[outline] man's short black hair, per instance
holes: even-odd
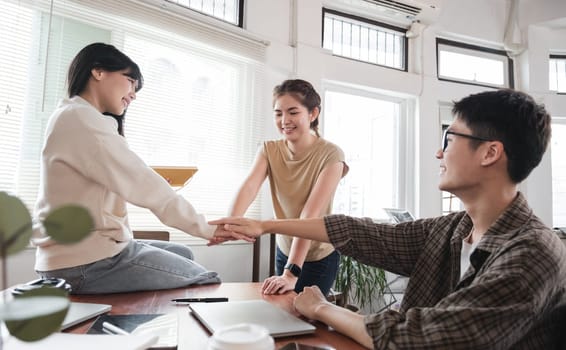
[[[512,181],[516,183],[522,182],[540,162],[546,150],[551,134],[551,118],[543,105],[537,104],[531,96],[525,93],[508,89],[489,91],[471,95],[455,103],[452,111],[453,115],[466,124],[475,136],[491,140],[496,140],[502,142],[508,159],[508,172]]]

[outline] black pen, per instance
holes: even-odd
[[[227,302],[229,298],[225,297],[207,297],[203,298],[180,298],[172,299],[172,302],[222,302]]]

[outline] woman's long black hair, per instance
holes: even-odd
[[[86,87],[91,75],[92,69],[100,69],[111,72],[129,69],[128,76],[137,81],[136,93],[143,87],[143,77],[138,65],[126,55],[112,45],[101,43],[93,43],[83,48],[74,58],[69,68],[67,77],[68,85],[68,94],[70,98],[83,92]],[[109,113],[103,113],[114,118],[118,123],[118,133],[124,137],[124,130],[125,112],[120,116]]]

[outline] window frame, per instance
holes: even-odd
[[[506,51],[455,41],[437,37],[436,40],[436,60],[437,80],[442,81],[493,88],[514,88],[514,61],[508,56]],[[494,58],[498,56],[504,56],[501,60],[502,62],[506,61],[504,72],[504,80],[505,82],[502,86],[494,84],[476,82],[469,80],[461,79],[450,77],[445,77],[440,75],[440,50],[441,46],[447,46],[453,48],[452,52],[468,54],[471,56],[486,58]]]
[[[412,213],[416,214],[416,189],[414,181],[416,172],[415,161],[415,134],[416,130],[415,105],[415,101],[411,99],[385,94],[381,91],[376,91],[372,89],[358,86],[353,86],[334,81],[324,81],[322,88],[323,108],[326,108],[326,96],[327,92],[331,92],[347,94],[368,98],[376,99],[399,104],[398,127],[397,169],[396,198],[397,200],[396,207],[401,208],[405,208]],[[326,118],[321,118],[321,129],[324,137]],[[377,212],[383,208],[376,208]],[[329,142],[335,142],[331,138]],[[385,211],[383,211],[384,217],[386,216]]]
[[[463,209],[461,200],[453,194],[447,191],[440,190],[440,201],[441,215],[447,215],[453,213],[462,211]],[[445,130],[453,123],[454,117],[452,114],[453,102],[439,102],[438,109],[439,107],[440,134],[438,138],[437,138],[440,143]],[[445,207],[445,200],[450,201],[450,207]]]
[[[408,39],[406,36],[407,29],[386,23],[363,17],[323,7],[322,10],[322,18],[321,47],[324,48],[325,18],[327,13],[348,19],[364,23],[373,26],[386,29],[387,30],[397,32],[404,37],[403,44],[403,50],[401,51],[403,55],[402,63],[403,67],[401,68],[376,63],[351,57],[339,55],[332,52],[333,56],[374,65],[399,71],[408,72],[408,64],[409,66],[408,58],[409,54],[408,49]]]
[[[124,50],[124,46],[129,32],[138,36],[151,36],[148,41],[161,43],[160,37],[168,32],[167,39],[170,44],[197,46],[205,51],[202,55],[206,57],[220,58],[224,61],[229,60],[231,65],[236,65],[245,79],[237,79],[241,87],[244,80],[247,87],[238,90],[247,94],[255,93],[256,98],[236,98],[243,103],[236,108],[242,110],[242,115],[253,124],[253,128],[244,128],[247,134],[245,138],[246,142],[237,139],[234,146],[245,151],[246,155],[237,166],[241,171],[240,178],[233,181],[243,180],[256,153],[258,140],[264,139],[264,131],[262,127],[264,98],[262,93],[265,73],[264,67],[265,43],[258,41],[249,46],[250,41],[244,33],[239,41],[235,40],[232,33],[217,33],[214,28],[203,27],[216,34],[215,46],[198,38],[185,36],[176,32],[179,21],[175,19],[160,26],[158,31],[152,23],[145,31],[139,28],[145,23],[132,21],[131,27],[125,28],[116,22],[114,18],[107,18],[103,16],[95,16],[101,21],[94,24],[85,20],[85,16],[90,16],[90,7],[82,8],[82,1],[67,1],[64,7],[60,7],[61,2],[56,2],[54,7],[50,9],[46,7],[25,2],[16,6],[29,9],[39,17],[45,16],[44,24],[55,27],[53,18],[63,18],[93,26],[112,34],[103,40],[114,45],[122,51],[134,58],[133,52]],[[38,77],[32,85],[28,79],[25,80],[25,100],[29,99],[29,91],[40,91],[33,95],[31,100],[24,102],[24,110],[31,104],[44,108],[46,95],[51,100],[56,99],[57,104],[64,96],[64,79],[53,80],[57,88],[57,94],[61,88],[62,95],[55,98],[54,88],[49,88],[46,94],[42,95],[46,87],[45,74],[34,74]],[[0,175],[9,180],[5,182],[11,185],[4,189],[12,192],[24,199],[28,207],[33,207],[36,201],[38,185],[25,179],[26,186],[22,191],[22,186],[17,182],[12,183],[8,177],[16,178],[22,167],[23,161],[21,156],[14,156],[18,158],[16,167],[8,169],[0,167]],[[31,156],[34,167],[39,168],[39,158],[35,156],[35,152],[40,152],[43,143],[42,139],[46,122],[39,120],[35,113],[26,112],[20,119],[27,118],[31,115],[39,121],[33,123],[32,127],[34,134],[24,130],[22,126],[18,126],[20,138],[11,143],[18,143],[18,151],[22,150],[24,142],[33,141],[33,150],[26,150]],[[188,235],[158,222],[159,227],[147,221],[133,220],[134,216],[130,213],[129,218],[131,230],[154,229],[162,229],[166,227],[171,233],[172,241],[194,245],[204,245],[206,242],[200,238]],[[195,201],[191,194],[197,191],[188,187],[182,194],[196,207],[198,212],[212,218],[222,214],[205,208],[212,206],[207,201]],[[112,14],[129,23],[130,18],[125,15],[131,12],[140,16],[146,15],[153,16],[152,10],[143,4],[131,6],[127,11]],[[255,216],[260,215],[265,198],[264,194],[259,194],[255,204],[250,205],[248,214]],[[134,134],[130,133],[135,119],[133,106],[129,113],[131,122],[127,124],[126,137],[132,147]],[[68,63],[45,58],[42,64],[47,66],[47,61],[52,61],[53,65],[58,66],[59,62],[66,75]],[[54,43],[63,42],[70,45],[68,40],[51,40],[52,44],[48,46],[46,50],[60,50]],[[233,194],[224,191],[221,200],[228,205]],[[110,12],[104,3],[93,8],[94,13],[105,11]],[[43,52],[38,49],[32,52],[34,65],[39,67],[34,56],[43,57]],[[44,39],[33,47],[46,47],[48,39]],[[109,5],[117,6],[128,0],[113,0]],[[142,215],[151,217],[153,222],[157,218],[145,209],[140,209],[148,213]],[[53,112],[54,107],[46,106],[47,118]],[[34,171],[32,175],[39,183],[39,170]],[[228,47],[220,46],[220,40],[229,41]],[[34,32],[30,29],[29,33],[43,37],[43,32]],[[240,50],[233,50],[240,42],[245,43]],[[204,168],[196,164],[178,164],[199,166],[202,175]],[[166,14],[161,13],[154,16],[165,18]],[[160,165],[152,163],[146,159],[146,165]],[[26,71],[30,70],[29,63],[26,63]],[[75,16],[71,15],[77,11],[81,15]],[[200,186],[201,192],[208,187]],[[48,70],[50,74],[55,74],[53,70]],[[220,206],[218,210],[224,210],[224,206]],[[72,57],[78,52],[78,48],[73,53]],[[234,244],[245,244],[245,242],[237,242]],[[194,50],[186,47],[182,50]],[[23,124],[30,124],[27,119]],[[141,157],[140,152],[135,153]],[[183,25],[184,30],[188,25]],[[142,65],[142,60],[137,60]],[[193,179],[193,183],[199,179]],[[143,94],[148,85],[141,93]],[[82,43],[81,48],[86,44]],[[244,164],[241,168],[240,163]]]

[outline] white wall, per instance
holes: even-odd
[[[35,250],[30,248],[15,255],[9,256],[6,262],[7,274],[7,286],[12,286],[38,278],[33,269],[35,258]],[[0,271],[3,269],[3,264],[0,260]],[[4,275],[0,272],[0,279]]]
[[[275,86],[283,77],[299,77],[309,80],[317,87],[321,87],[326,80],[348,83],[412,98],[416,101],[418,114],[416,144],[417,181],[416,185],[417,201],[412,209],[420,217],[439,215],[440,211],[439,192],[437,188],[438,164],[434,156],[440,142],[440,122],[438,118],[438,103],[449,102],[486,89],[482,87],[444,82],[436,80],[436,38],[440,37],[494,47],[502,47],[507,15],[510,4],[507,0],[451,0],[442,2],[442,11],[436,23],[425,28],[422,35],[410,40],[410,55],[413,59],[407,73],[332,56],[329,52],[320,49],[322,0],[297,1],[263,0],[247,0],[247,9],[254,9],[246,21],[247,30],[270,40],[271,44],[268,50],[268,69],[278,72],[268,79],[267,85]],[[521,0],[519,10],[519,23],[521,35],[528,48],[516,61],[515,72],[516,88],[533,94],[539,101],[544,102],[552,115],[564,115],[566,97],[548,93],[548,69],[547,62],[549,51],[566,50],[566,33],[564,29],[547,27],[547,22],[566,17],[566,2],[559,0]],[[540,166],[521,186],[537,213],[547,224],[552,225],[550,157],[548,153]],[[293,22],[298,27],[296,45],[291,47]],[[286,18],[294,13],[293,5],[298,16],[295,20]]]
[[[434,155],[440,144],[440,125],[438,103],[453,101],[486,88],[438,81],[436,77],[435,41],[437,36],[455,40],[472,40],[477,44],[501,47],[509,4],[508,0],[444,0],[438,22],[425,28],[422,35],[410,40],[412,62],[407,73],[336,57],[321,48],[322,0],[246,0],[246,13],[245,26],[248,31],[270,42],[267,52],[265,101],[271,101],[271,87],[290,77],[298,77],[311,81],[320,92],[326,81],[357,85],[412,99],[415,103],[417,112],[415,144],[416,168],[415,181],[416,201],[411,209],[418,217],[436,216],[440,213],[440,195],[437,188],[438,163]],[[552,115],[566,116],[566,97],[548,93],[547,59],[550,52],[566,52],[566,26],[557,26],[557,19],[566,19],[566,0],[520,0],[519,24],[527,49],[517,60],[515,67],[516,88],[530,93],[545,104]],[[251,244],[240,244],[212,248],[193,246],[198,261],[221,274],[225,281],[251,280]],[[541,164],[521,186],[537,214],[548,224],[552,225],[552,197],[550,157],[548,152]],[[28,252],[26,259],[19,258],[14,265],[9,264],[11,281],[24,281],[35,277],[29,268],[33,263]],[[271,103],[264,107],[266,138],[278,137],[272,122]],[[267,238],[262,241],[262,262],[260,278],[267,277]],[[266,201],[262,212],[265,218],[272,217],[270,201]]]
[[[274,86],[285,78],[299,77],[310,81],[319,89],[327,81],[352,84],[414,99],[417,112],[415,161],[417,165],[415,186],[416,198],[412,211],[419,217],[436,216],[441,212],[440,194],[437,187],[438,175],[438,163],[434,155],[439,146],[441,134],[438,107],[439,103],[457,100],[470,94],[486,90],[482,87],[438,81],[436,77],[436,38],[440,37],[498,48],[502,48],[507,15],[510,4],[508,0],[457,0],[443,1],[441,13],[436,23],[425,28],[421,36],[409,40],[411,61],[408,73],[332,56],[329,52],[321,49],[321,0],[298,1],[294,0],[247,0],[248,15],[246,29],[269,40],[267,67],[272,71],[267,80],[267,86]],[[527,46],[527,50],[515,60],[515,88],[531,93],[541,102],[545,103],[551,115],[566,116],[566,97],[548,93],[548,56],[550,52],[566,52],[566,31],[564,26],[558,27],[557,19],[566,19],[566,3],[562,0],[520,0],[519,19],[520,36]],[[541,164],[521,186],[535,211],[548,225],[552,225],[552,200],[550,150],[545,156]],[[296,43],[293,45],[293,22],[297,26]],[[265,217],[271,217],[271,207],[266,207]],[[270,106],[266,106],[265,115],[270,116]],[[287,18],[297,12],[297,19]]]

